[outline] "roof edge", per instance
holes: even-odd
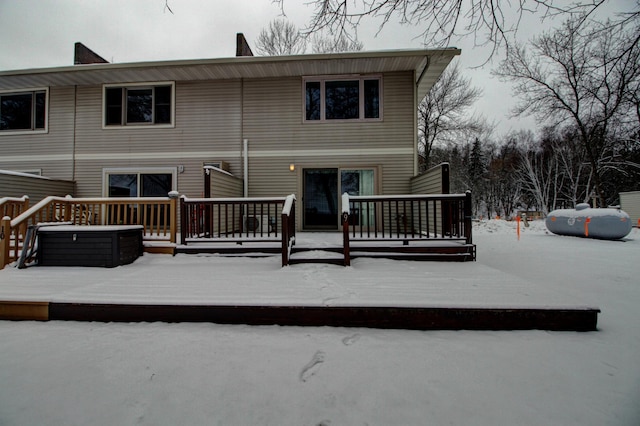
[[[336,53],[275,56],[248,56],[202,59],[171,60],[138,62],[81,64],[70,66],[53,67],[0,71],[0,77],[7,76],[27,75],[51,73],[80,72],[88,70],[109,70],[164,67],[233,64],[242,63],[276,63],[321,60],[348,59],[419,56],[456,56],[461,54],[461,49],[453,47],[434,49],[403,49]]]

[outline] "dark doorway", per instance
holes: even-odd
[[[338,209],[338,169],[304,169],[304,195],[303,202],[304,206],[303,221],[303,228],[311,230],[336,230],[338,227],[339,214]]]

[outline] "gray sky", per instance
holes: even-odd
[[[225,0],[168,0],[173,14],[166,10],[164,0],[0,0],[0,71],[73,65],[73,43],[80,41],[112,63],[135,62],[161,60],[231,57],[235,55],[235,37],[237,32],[243,32],[253,46],[260,30],[282,13],[279,7],[270,0],[233,1]],[[472,39],[450,43],[462,49],[461,64],[474,85],[484,89],[484,98],[475,105],[475,109],[498,123],[497,134],[502,135],[512,130],[536,127],[534,119],[510,119],[507,115],[513,102],[509,86],[489,76],[491,64],[482,68],[468,68],[481,65],[487,57],[486,49],[474,48]],[[379,22],[368,20],[360,26],[358,36],[366,50],[424,48],[418,27],[403,26],[391,21],[377,34]],[[302,0],[285,0],[285,10],[288,19],[301,28],[307,24],[313,10]],[[520,37],[526,38],[542,27],[538,18],[531,18],[521,24]],[[608,13],[633,6],[634,0],[608,0],[601,13]]]

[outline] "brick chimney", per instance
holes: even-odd
[[[87,64],[106,63],[110,63],[80,42],[76,42],[74,50],[74,65]]]
[[[243,33],[237,33],[236,44],[236,55],[237,57],[244,56],[254,56],[249,45],[244,36]]]

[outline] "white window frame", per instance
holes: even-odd
[[[171,191],[177,191],[177,183],[178,167],[124,167],[122,168],[103,168],[102,179],[102,193],[104,198],[109,197],[109,175],[114,174],[138,174],[138,193],[140,190],[140,174],[172,174],[172,186]]]
[[[383,76],[380,74],[358,74],[356,75],[339,75],[317,76],[305,76],[302,80],[302,115],[304,123],[325,123],[348,122],[378,122],[383,121]],[[359,80],[359,118],[349,119],[326,119],[325,90],[325,83],[337,81],[352,81]],[[306,117],[306,87],[308,82],[316,82],[320,83],[320,119],[316,120],[308,120]],[[378,118],[365,118],[364,80],[378,80],[378,102]]]
[[[175,110],[176,106],[175,87],[175,81],[157,81],[153,82],[129,83],[123,83],[103,84],[102,91],[102,113],[101,117],[102,129],[107,130],[127,129],[154,128],[175,128]],[[126,111],[127,107],[126,103],[122,105],[123,111],[123,123],[107,125],[106,120],[106,97],[107,89],[111,88],[134,89],[153,89],[158,86],[171,86],[170,123],[163,123],[159,124],[153,123],[126,123]]]
[[[49,113],[49,87],[37,87],[35,88],[27,88],[15,90],[1,90],[0,95],[15,95],[39,92],[45,91],[45,117],[44,128],[40,129],[22,129],[0,130],[0,136],[5,135],[14,135],[37,134],[44,134],[48,133]],[[35,114],[35,104],[32,107],[32,114]],[[32,115],[32,125],[34,121],[34,117]]]

